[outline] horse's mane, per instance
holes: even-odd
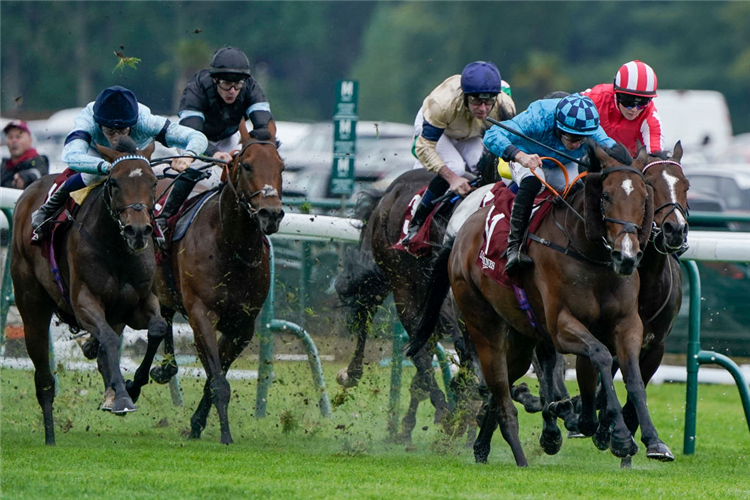
[[[355,204],[353,217],[364,222],[366,224],[378,203],[384,194],[383,191],[373,188],[365,188],[357,193],[357,196]]]
[[[618,162],[624,165],[632,165],[633,158],[629,151],[621,143],[617,143],[610,148],[606,149],[607,154],[613,158]]]
[[[137,149],[137,145],[131,137],[127,136],[124,136],[119,139],[115,148],[115,151],[127,153],[132,154],[136,153]]]
[[[497,182],[502,179],[497,170],[497,156],[495,155],[489,150],[485,148],[476,168],[478,173],[482,178],[481,186]]]

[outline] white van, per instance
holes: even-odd
[[[658,89],[658,96],[654,100],[661,120],[667,148],[671,149],[677,141],[681,141],[687,155],[701,154],[709,158],[724,154],[733,137],[732,126],[728,107],[725,97],[719,91],[703,90],[666,90]]]

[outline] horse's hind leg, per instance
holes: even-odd
[[[22,299],[20,294],[16,299],[19,311],[22,317],[24,326],[24,336],[28,354],[34,365],[35,369],[34,377],[37,401],[42,409],[45,435],[45,445],[56,445],[55,439],[53,413],[53,406],[55,394],[55,380],[50,366],[49,351],[49,326],[52,315],[52,311],[44,306],[31,305],[26,303],[27,299]],[[29,311],[34,311],[30,315]]]
[[[405,416],[402,422],[402,439],[408,443],[411,439],[411,434],[416,424],[416,413],[420,402],[425,399],[425,394],[428,394],[431,402],[435,408],[434,424],[443,424],[450,413],[450,410],[445,396],[438,386],[435,376],[435,372],[432,366],[432,353],[425,347],[419,351],[412,359],[415,365],[417,372],[413,378],[410,390],[411,398],[409,407]]]
[[[483,412],[480,417],[480,431],[473,446],[475,461],[478,463],[486,463],[491,450],[491,440],[498,423],[498,415],[499,410],[493,396],[489,394],[483,406]]]
[[[176,362],[174,345],[173,324],[173,318],[176,311],[162,307],[161,313],[167,324],[166,331],[164,338],[164,356],[161,365],[153,367],[150,372],[151,379],[158,384],[167,384],[178,371],[178,367]]]
[[[544,423],[542,432],[539,438],[540,445],[546,454],[553,455],[560,451],[562,444],[562,435],[557,424],[557,415],[551,410],[551,405],[555,400],[557,396],[555,393],[554,384],[555,369],[557,362],[557,353],[551,343],[545,340],[538,344],[535,350],[539,368],[538,372],[540,392],[543,405],[542,415]]]
[[[357,344],[352,358],[348,366],[340,370],[336,377],[337,383],[344,387],[353,387],[357,385],[363,374],[363,365],[364,353],[367,339],[372,326],[372,320],[379,304],[367,304],[357,303],[347,317],[347,324],[350,332],[356,332],[357,336]]]

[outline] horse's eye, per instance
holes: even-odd
[[[247,171],[252,171],[252,165],[248,163],[242,163],[242,168]]]
[[[602,195],[603,202],[604,201],[609,203],[610,201],[611,203],[611,197],[609,193],[608,192],[604,192]]]

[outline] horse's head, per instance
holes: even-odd
[[[681,142],[676,143],[672,157],[668,156],[666,152],[658,152],[651,154],[643,171],[647,181],[654,189],[654,207],[655,236],[654,243],[659,251],[666,253],[673,253],[681,249],[686,243],[688,230],[687,215],[687,192],[689,188],[689,182],[683,172],[680,162],[683,152]]]
[[[262,232],[267,235],[277,232],[284,215],[281,202],[282,176],[284,164],[278,152],[275,138],[265,131],[255,132],[248,134],[243,122],[240,126],[242,141],[242,148],[239,153],[235,155],[229,167],[228,180],[230,187],[234,190],[240,204],[251,216],[257,216]]]
[[[585,216],[586,236],[593,241],[601,240],[609,250],[613,269],[620,275],[629,275],[633,273],[643,256],[643,251],[650,235],[653,221],[653,191],[646,183],[642,170],[646,164],[647,154],[644,149],[635,159],[619,144],[607,151],[597,144],[589,142],[590,169],[586,179]]]
[[[155,190],[157,179],[151,168],[149,160],[154,148],[153,143],[143,151],[138,151],[135,144],[128,136],[120,139],[115,150],[97,144],[97,150],[113,165],[103,186],[105,205],[120,229],[120,233],[132,251],[141,252],[147,248],[153,232],[152,217],[155,200]]]

